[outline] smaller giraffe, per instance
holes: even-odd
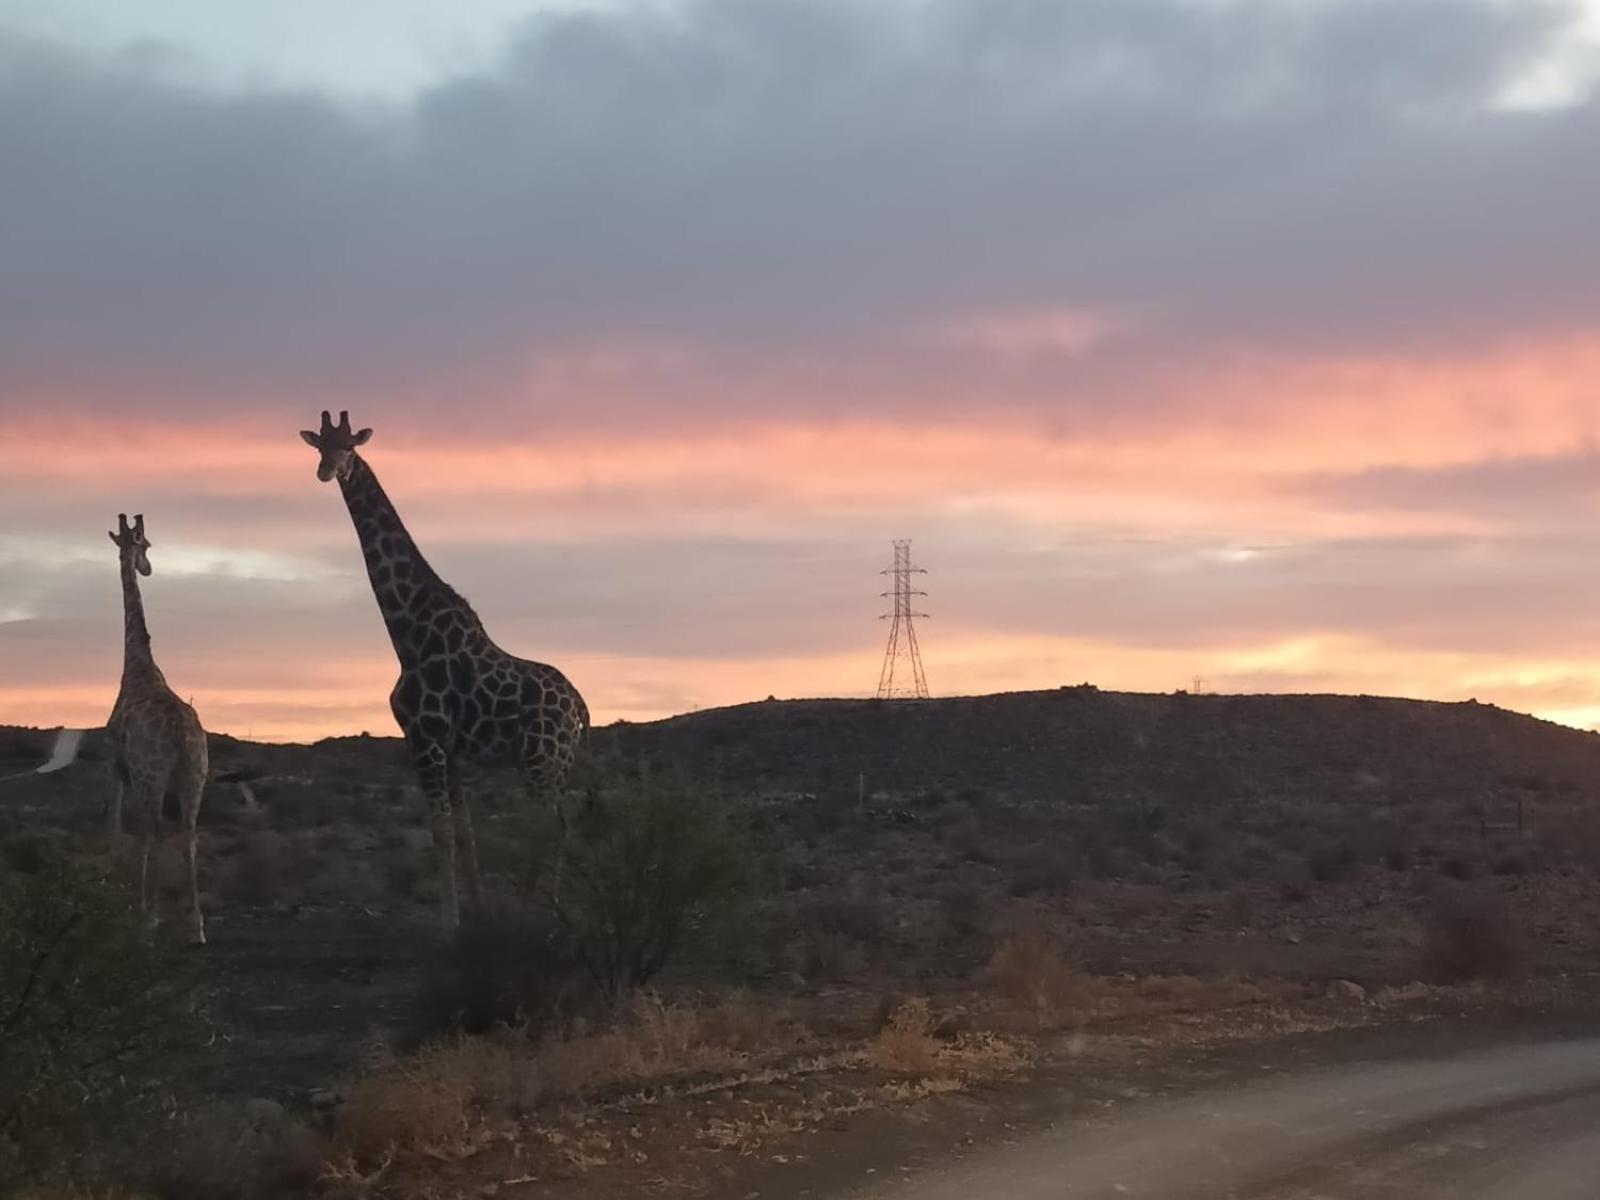
[[[149,864],[152,844],[160,831],[164,800],[174,794],[180,807],[189,879],[192,926],[189,939],[198,945],[206,942],[197,881],[197,820],[209,763],[206,736],[196,712],[172,691],[153,658],[137,576],[151,574],[143,514],[136,515],[131,526],[125,514],[119,514],[117,531],[108,534],[118,549],[124,608],[124,664],[120,690],[107,726],[116,784],[109,812],[110,831],[114,839],[121,833],[123,800],[127,797],[141,840],[140,875],[140,914],[153,925],[158,917],[159,898],[152,904]]]

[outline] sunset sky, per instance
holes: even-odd
[[[122,650],[114,514],[144,512],[154,546],[145,594],[158,662],[212,729],[276,740],[395,728],[385,703],[396,669],[340,496],[296,434],[331,407],[376,430],[365,453],[436,568],[471,600],[503,647],[563,667],[604,723],[777,695],[870,695],[883,649],[881,570],[900,536],[929,571],[922,651],[936,695],[1093,683],[1124,690],[1338,691],[1489,701],[1589,728],[1600,720],[1600,5],[1504,0],[670,0],[536,5],[524,0],[0,1],[0,723],[99,725],[114,700]]]

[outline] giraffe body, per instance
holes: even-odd
[[[400,676],[390,696],[390,707],[404,736],[429,807],[440,874],[441,918],[448,927],[459,922],[458,856],[469,899],[479,894],[476,846],[462,772],[468,764],[517,766],[531,797],[552,796],[571,765],[590,718],[580,693],[556,667],[512,656],[493,642],[470,605],[433,571],[410,536],[372,470],[354,450],[371,436],[369,429],[352,434],[346,413],[336,427],[325,412],[320,433],[302,432],[302,438],[322,452],[319,479],[337,479],[357,533],[373,591],[400,664]]]
[[[114,775],[114,788],[109,810],[109,829],[114,839],[121,834],[125,806],[140,840],[140,912],[154,922],[160,899],[154,896],[149,868],[151,849],[161,834],[164,803],[169,794],[178,801],[190,889],[191,941],[205,942],[203,914],[199,902],[197,870],[197,821],[209,763],[206,736],[195,709],[174,694],[153,658],[137,576],[150,573],[142,514],[129,526],[125,516],[119,516],[119,531],[110,535],[118,547],[125,617],[124,666],[119,693],[107,725]]]

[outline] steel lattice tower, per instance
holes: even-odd
[[[927,618],[928,614],[912,611],[912,597],[928,594],[911,588],[911,575],[927,572],[911,565],[910,539],[893,540],[894,566],[879,573],[894,577],[892,590],[881,594],[893,600],[893,610],[879,618],[892,621],[877,693],[879,699],[928,699],[929,692],[918,647],[913,618]]]

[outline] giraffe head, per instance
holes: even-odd
[[[114,532],[108,531],[109,538],[118,547],[120,558],[129,562],[140,575],[149,576],[151,572],[147,552],[151,544],[146,537],[143,514],[136,514],[131,526],[126,514],[118,514],[118,530]]]
[[[345,476],[349,471],[355,448],[366,443],[373,434],[369,427],[352,433],[348,412],[341,411],[338,425],[334,424],[327,409],[321,412],[321,427],[319,432],[301,430],[301,436],[306,443],[319,450],[321,456],[317,472],[318,479],[325,482]]]

